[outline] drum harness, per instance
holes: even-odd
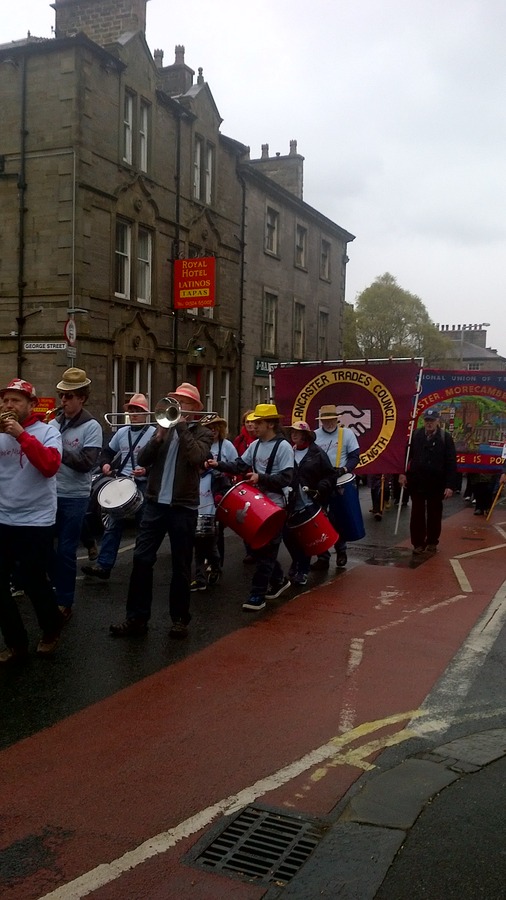
[[[285,438],[278,438],[276,440],[266,464],[265,473],[262,474],[271,475],[275,458],[279,445]],[[259,474],[256,470],[255,465],[259,444],[261,443],[258,439],[253,451],[252,464],[252,468],[255,473]],[[281,490],[276,491],[284,496],[282,488]],[[273,492],[276,492],[275,488]]]
[[[116,476],[119,477],[130,460],[132,465],[132,469],[135,468],[134,451],[141,439],[148,429],[149,425],[145,425],[139,433],[138,433],[134,442],[132,442],[131,427],[129,427],[128,436],[129,449],[125,457],[116,471]]]

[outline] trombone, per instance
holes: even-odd
[[[151,424],[159,426],[165,429],[169,429],[177,425],[185,415],[189,415],[193,418],[197,416],[201,417],[212,414],[209,411],[183,412],[180,404],[176,399],[172,398],[164,397],[157,402],[153,411],[125,412],[109,412],[104,415],[104,419],[110,426],[115,427],[128,424],[132,415],[145,417],[145,424]]]

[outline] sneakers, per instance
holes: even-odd
[[[219,582],[221,577],[221,573],[220,569],[212,569],[208,576],[208,583],[209,587],[215,587]]]
[[[60,637],[60,633],[53,632],[51,633],[43,633],[43,634],[37,646],[36,651],[38,655],[49,656],[53,654],[59,642]]]
[[[98,578],[102,580],[108,580],[110,576],[111,569],[105,569],[100,566],[86,566],[81,566],[81,571],[86,575]]]
[[[24,590],[21,588],[17,588],[13,585],[11,583],[10,589],[11,597],[16,598],[24,596]]]
[[[415,546],[413,550],[413,554],[417,555],[421,554],[425,552],[425,548],[422,546]]]
[[[311,570],[328,570],[330,563],[329,559],[325,557],[318,557],[316,561],[311,565]]]
[[[97,559],[99,554],[99,550],[98,546],[96,542],[94,542],[88,549],[88,559],[93,562]]]
[[[308,580],[308,575],[303,573],[296,573],[291,580],[291,583],[297,586],[303,586],[307,584]]]
[[[176,639],[185,639],[188,635],[188,626],[181,620],[176,620],[172,625],[169,631],[169,637]]]
[[[265,598],[257,595],[248,598],[248,600],[244,601],[242,605],[242,609],[247,610],[255,611],[259,611],[265,608],[266,606]]]
[[[438,548],[437,544],[427,544],[426,549],[428,552],[435,553],[437,552]]]
[[[347,563],[347,553],[344,551],[336,551],[336,568],[342,568],[346,567]]]
[[[272,599],[276,599],[286,590],[291,586],[290,580],[286,577],[284,577],[282,582],[273,584],[269,587],[265,595],[265,599],[271,600]]]
[[[200,591],[205,592],[207,589],[207,582],[198,580],[192,580],[190,587],[190,591],[193,592]]]
[[[16,647],[8,647],[0,652],[0,665],[25,662],[28,657],[28,646],[18,646]]]
[[[147,633],[148,627],[146,621],[141,619],[128,619],[116,625],[110,625],[109,631],[111,635],[116,637],[129,636],[136,636],[138,637],[143,636]]]

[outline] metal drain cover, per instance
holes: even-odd
[[[250,806],[244,809],[225,827],[223,831],[193,857],[193,863],[200,868],[236,876],[245,880],[268,885],[272,883],[284,884],[292,879],[307,860],[326,832],[327,827],[318,822]]]

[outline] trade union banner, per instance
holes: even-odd
[[[421,391],[417,407],[417,417],[429,408],[436,408],[440,414],[442,427],[446,428],[453,436],[457,452],[457,463],[460,471],[497,470],[506,456],[506,372],[496,371],[479,372],[424,369],[422,377]]]
[[[416,361],[391,361],[383,363],[315,364],[293,364],[277,367],[273,372],[275,401],[279,412],[284,415],[283,424],[288,425],[294,420],[307,421],[311,428],[318,428],[318,412],[322,405],[333,404],[337,406],[341,424],[350,428],[356,435],[360,448],[360,463],[357,469],[361,474],[387,474],[404,472],[407,441],[414,408],[420,368]]]
[[[215,303],[215,257],[198,257],[186,259],[174,259],[174,309],[188,309],[202,307],[213,307]]]

